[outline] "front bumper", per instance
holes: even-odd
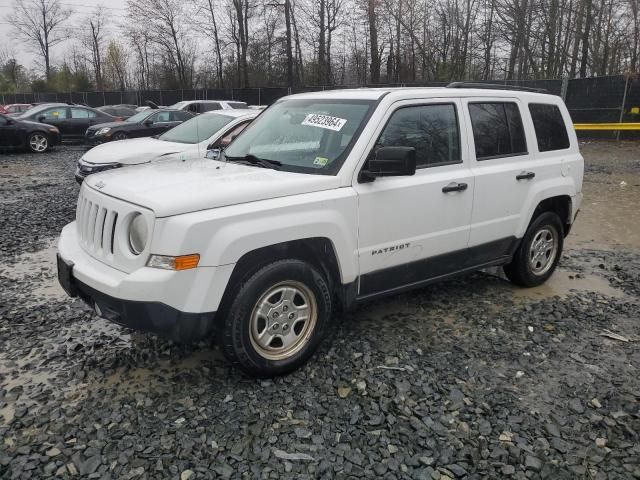
[[[99,136],[95,135],[96,131],[86,130],[84,138],[85,144],[90,147],[96,146],[101,144],[107,142],[111,141],[112,139],[111,135],[105,136],[107,135],[101,135]]]
[[[100,262],[86,253],[78,243],[75,233],[75,222],[63,228],[58,247],[58,280],[69,296],[81,298],[103,318],[135,330],[151,332],[176,341],[194,341],[204,338],[213,332],[217,303],[212,309],[207,303],[213,296],[211,291],[219,290],[218,280],[225,277],[225,270],[214,267],[200,267],[189,271],[175,272],[145,267],[131,273],[122,272]]]

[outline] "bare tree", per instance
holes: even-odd
[[[182,88],[191,88],[193,77],[193,65],[195,61],[195,49],[187,34],[188,29],[185,12],[185,4],[179,0],[128,0],[128,12],[130,23],[148,31],[151,39],[161,50],[165,57],[166,63],[171,67],[171,71],[175,74],[177,85]],[[145,24],[139,25],[139,19],[145,19]]]
[[[50,80],[51,72],[51,48],[66,39],[60,26],[68,19],[72,12],[70,9],[63,8],[58,0],[16,0],[13,11],[8,17],[8,21],[12,24],[17,34],[29,45],[42,56],[46,78]]]

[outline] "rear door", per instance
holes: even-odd
[[[536,158],[535,139],[526,104],[516,97],[506,98],[485,98],[464,98],[464,113],[472,133],[472,168],[475,180],[474,204],[469,245],[472,252],[481,257],[498,257],[510,255],[518,237],[522,237],[521,224],[528,224],[528,214],[526,206],[536,183],[556,175],[555,162]]]
[[[86,131],[90,126],[96,123],[97,114],[92,110],[80,107],[70,107],[70,111],[71,117],[68,121],[69,125],[69,136],[73,136],[75,138],[83,138]]]
[[[471,171],[465,124],[459,121],[461,104],[459,99],[438,98],[437,100],[417,100],[398,102],[392,106],[381,123],[381,129],[372,142],[370,156],[381,146],[407,146],[416,148],[417,169],[414,176],[376,178],[373,182],[360,183],[357,179],[353,186],[358,194],[359,216],[359,240],[358,249],[360,272],[360,296],[364,297],[385,291],[391,291],[468,267],[467,250],[473,202],[474,179]]]

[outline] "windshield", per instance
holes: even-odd
[[[224,156],[229,160],[241,160],[249,155],[262,159],[281,163],[283,170],[295,171],[307,173],[333,174],[337,172],[364,125],[364,120],[375,102],[371,100],[303,99],[291,99],[278,102],[269,108],[253,122],[243,135],[239,136],[225,151]]]
[[[181,101],[170,106],[167,108],[174,109],[181,109],[189,103],[186,101]]]
[[[150,109],[151,110],[145,110],[137,113],[126,119],[125,122],[132,123],[136,123],[140,122],[153,113],[154,113],[154,110]]]
[[[212,113],[202,115],[189,119],[158,137],[158,139],[165,141],[192,144],[198,143],[209,138],[233,120],[233,118],[225,115]]]

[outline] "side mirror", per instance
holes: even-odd
[[[37,121],[41,123],[45,121],[44,120],[47,118],[43,115],[41,115],[37,117]]]
[[[148,127],[152,126],[153,125],[153,121],[148,119],[149,120],[145,120],[144,125]]]
[[[208,149],[204,158],[216,160],[220,155],[221,150],[218,148],[213,147],[213,148]]]
[[[406,147],[394,146],[392,147],[382,147],[374,151],[373,156],[366,162],[366,169],[362,170],[359,175],[359,180],[361,183],[373,181],[376,177],[395,176],[410,176],[415,174],[416,166],[416,151],[414,147]]]

